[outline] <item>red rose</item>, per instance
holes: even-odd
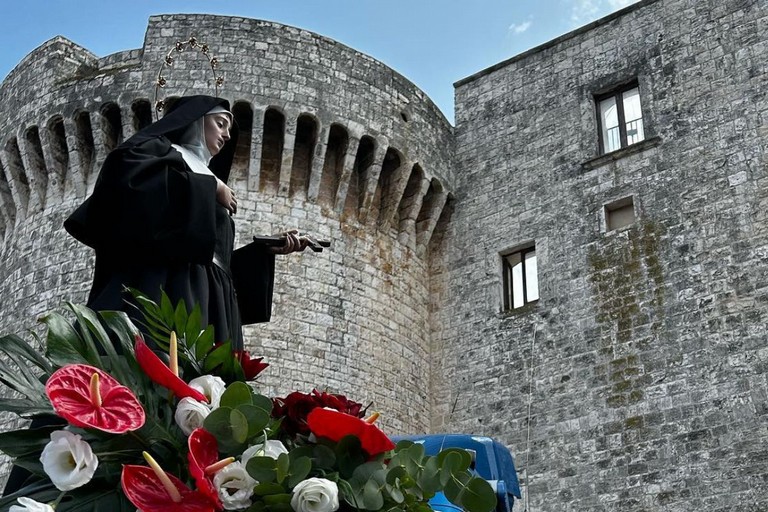
[[[361,417],[362,404],[352,401],[341,395],[331,394],[314,389],[310,394],[303,393],[296,391],[283,398],[274,398],[273,403],[273,416],[277,418],[283,417],[281,427],[284,432],[290,435],[302,434],[307,436],[310,432],[307,422],[307,417],[312,410],[318,407],[323,408],[329,408],[357,417]]]

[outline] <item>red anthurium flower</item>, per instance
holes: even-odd
[[[394,444],[379,428],[365,420],[335,410],[320,408],[314,408],[307,417],[307,422],[312,433],[319,437],[324,437],[336,442],[348,435],[353,435],[359,438],[363,449],[372,457],[395,448]]]
[[[269,363],[262,363],[263,357],[255,358],[251,358],[250,353],[244,350],[242,351],[234,351],[234,353],[241,365],[246,379],[251,380],[255,379],[261,372],[269,366]]]
[[[83,364],[72,364],[63,367],[53,373],[46,383],[46,392],[57,414],[73,425],[79,427],[94,428],[105,432],[119,434],[139,429],[145,424],[145,413],[141,404],[130,389],[122,385],[110,375],[98,368]]]
[[[172,391],[175,396],[180,399],[186,397],[190,397],[198,401],[208,403],[207,399],[203,394],[187,385],[183,380],[173,373],[170,369],[146,344],[141,337],[137,336],[135,342],[135,351],[136,359],[142,369],[150,378],[154,382]]]
[[[217,510],[223,509],[216,487],[213,485],[212,478],[216,472],[236,460],[232,457],[219,461],[218,456],[218,446],[216,438],[210,433],[202,428],[197,428],[190,435],[188,439],[188,457],[190,473],[195,480],[198,490],[213,500],[217,506]]]
[[[123,491],[127,498],[142,512],[215,512],[217,508],[215,503],[207,496],[200,492],[191,490],[180,480],[172,475],[165,473],[168,480],[177,493],[174,498],[154,470],[148,466],[126,465],[123,468],[121,482]]]

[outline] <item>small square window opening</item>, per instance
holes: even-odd
[[[608,153],[639,142],[645,139],[641,105],[638,85],[634,83],[596,97],[598,112],[598,121],[600,128],[600,145],[601,153]]]
[[[535,246],[531,246],[502,255],[504,297],[504,310],[510,310],[519,308],[529,303],[537,301],[539,297],[537,270],[537,263]]]
[[[606,231],[610,231],[622,228],[635,222],[636,218],[634,207],[633,197],[631,196],[611,203],[605,206],[605,211]]]

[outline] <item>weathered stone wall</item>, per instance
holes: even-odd
[[[273,322],[245,329],[248,346],[272,365],[262,380],[266,392],[279,394],[316,387],[346,394],[387,413],[383,421],[394,432],[423,432],[429,425],[427,396],[429,335],[426,248],[452,186],[452,128],[431,101],[411,83],[378,61],[326,38],[298,29],[264,21],[203,15],[152,16],[143,48],[100,58],[60,37],[49,41],[25,58],[0,87],[0,237],[0,296],[2,300],[0,332],[20,332],[35,325],[35,318],[68,300],[85,302],[93,268],[93,253],[63,232],[62,221],[91,191],[101,163],[111,149],[151,121],[155,79],[164,55],[178,41],[194,36],[209,45],[226,80],[218,94],[230,100],[242,132],[231,180],[240,200],[236,221],[239,241],[246,244],[254,234],[270,234],[294,227],[331,240],[334,246],[320,254],[307,253],[278,258]],[[167,74],[169,95],[212,93],[206,63],[198,52],[186,52]]]
[[[434,306],[433,429],[495,435],[510,445],[523,478],[531,511],[768,511],[768,398],[766,321],[768,317],[768,170],[766,164],[767,123],[768,4],[763,0],[647,0],[456,84],[456,202],[444,245],[451,247],[446,263],[432,263],[445,278]],[[594,93],[635,77],[640,86],[647,142],[611,157],[599,159]],[[541,300],[509,313],[501,312],[501,251],[535,240]],[[632,195],[639,217],[629,228],[606,232],[601,217],[604,204]]]

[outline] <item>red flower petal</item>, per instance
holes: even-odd
[[[127,498],[139,509],[143,512],[216,512],[216,505],[206,496],[200,492],[191,490],[186,485],[173,475],[166,473],[181,495],[181,501],[176,503],[172,501],[167,491],[155,473],[149,466],[125,465],[122,472],[121,482],[123,491]]]
[[[174,374],[165,364],[146,344],[138,335],[135,342],[135,351],[136,359],[142,369],[150,378],[154,382],[172,391],[175,396],[180,399],[186,397],[190,397],[201,402],[208,403],[207,399],[203,394],[187,385],[184,381]]]
[[[333,410],[320,408],[314,408],[307,417],[307,422],[311,431],[318,437],[324,437],[336,442],[348,435],[353,435],[359,438],[363,449],[372,457],[395,448],[394,443],[377,427],[353,416]]]
[[[234,351],[234,353],[240,363],[244,373],[246,380],[252,380],[265,369],[270,365],[267,363],[262,363],[263,357],[255,358],[251,358],[250,353],[244,350],[242,351]]]
[[[209,497],[217,505],[217,509],[222,510],[222,506],[216,489],[210,477],[205,474],[205,469],[209,466],[217,462],[219,456],[217,442],[216,438],[207,431],[202,428],[197,428],[190,435],[188,439],[188,450],[189,471],[194,480],[199,491]]]
[[[105,432],[119,434],[139,429],[144,425],[146,417],[143,407],[130,389],[122,385],[110,375],[98,368],[82,364],[73,364],[62,367],[51,375],[46,384],[46,392],[57,414],[74,426],[98,429]],[[102,401],[100,407],[93,403],[90,390],[91,380],[94,373],[99,374],[99,391]]]

